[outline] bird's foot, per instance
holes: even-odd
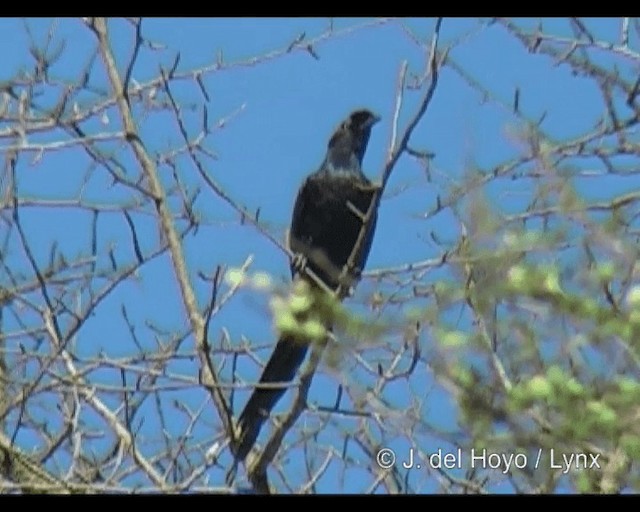
[[[294,273],[304,274],[305,268],[307,267],[308,259],[304,254],[300,253],[295,253],[292,258],[291,263],[292,268]]]
[[[347,264],[343,268],[341,273],[338,278],[340,284],[336,293],[342,297],[351,297],[355,292],[355,285],[361,279],[362,269],[359,267],[352,267]]]

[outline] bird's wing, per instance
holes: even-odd
[[[308,229],[305,229],[306,224],[308,224],[310,217],[308,213],[310,205],[311,195],[317,187],[315,180],[315,175],[310,175],[304,181],[297,194],[294,206],[289,234],[289,238],[288,242],[290,250],[298,253],[301,249],[301,244],[311,245],[312,240]]]

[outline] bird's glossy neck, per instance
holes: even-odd
[[[324,171],[334,174],[356,175],[362,175],[362,162],[369,138],[370,134],[370,130],[366,130],[360,137],[345,136],[333,139],[330,143],[325,160],[322,167]]]

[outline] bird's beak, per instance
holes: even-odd
[[[369,123],[369,127],[373,126],[381,120],[381,117],[378,115],[374,114],[372,118],[370,119]]]

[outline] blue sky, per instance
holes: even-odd
[[[332,26],[339,34],[314,46],[318,60],[305,51],[280,52],[303,32],[308,41],[321,35],[329,25],[328,19],[165,19],[144,20],[143,33],[157,48],[143,50],[131,76],[140,85],[157,76],[160,67],[168,68],[179,51],[178,73],[209,65],[221,56],[225,66],[203,75],[210,123],[228,117],[227,122],[208,136],[206,145],[218,158],[207,162],[207,171],[235,201],[252,211],[259,209],[262,225],[275,237],[283,240],[298,185],[321,163],[331,131],[350,111],[365,106],[383,117],[374,129],[363,166],[372,180],[380,177],[390,137],[398,74],[403,59],[409,64],[409,76],[424,74],[426,53],[411,37],[429,42],[435,19],[383,20],[335,19]],[[485,98],[449,66],[443,70],[432,104],[410,140],[412,148],[436,153],[427,173],[417,160],[404,155],[395,168],[382,204],[368,271],[436,257],[441,253],[431,239],[431,233],[446,244],[455,242],[460,230],[450,210],[423,218],[470,170],[488,170],[520,154],[523,120],[545,119],[541,127],[551,138],[562,139],[583,135],[604,113],[601,96],[595,84],[542,56],[531,54],[501,27],[463,18],[443,20],[440,48],[455,43],[449,58],[490,94]],[[167,254],[146,264],[134,278],[121,285],[98,309],[74,339],[80,357],[89,357],[101,350],[115,358],[137,353],[121,314],[123,303],[136,324],[142,345],[154,351],[154,333],[143,324],[148,320],[167,332],[185,330],[187,321]],[[217,265],[238,267],[252,254],[252,271],[265,271],[284,284],[289,278],[287,257],[249,224],[239,224],[237,213],[205,186],[195,204],[202,226],[183,241],[191,278],[201,304],[205,304],[211,289],[196,276],[199,271],[211,276]],[[106,173],[89,169],[90,160],[76,148],[47,153],[37,165],[22,157],[18,170],[20,193],[26,197],[55,200],[76,198],[86,175],[83,191],[85,200],[105,205],[132,200],[130,191],[112,185]],[[53,240],[70,260],[89,248],[92,216],[82,209],[31,207],[21,213],[36,259],[45,265]],[[215,346],[225,330],[234,346],[245,340],[266,347],[259,355],[266,361],[275,336],[266,295],[245,288],[213,319],[210,333]],[[25,23],[38,43],[43,42],[52,20],[18,20],[0,19],[0,45],[3,49],[0,82],[15,77],[20,68],[31,69]],[[62,56],[49,73],[55,77],[73,82],[96,48],[94,36],[80,20],[58,19],[53,47],[65,40]],[[134,261],[130,233],[122,215],[105,211],[98,220],[98,266],[109,267],[108,249],[112,246],[117,263]],[[138,120],[143,140],[151,153],[163,152],[180,142],[174,119],[156,111]],[[506,213],[520,212],[530,198],[528,184],[503,179],[486,190],[495,207]],[[338,380],[364,393],[369,384],[344,371],[352,363],[345,361],[342,376],[328,368],[330,378],[318,376],[309,396],[312,404],[331,405]],[[204,422],[194,430],[198,439],[215,441],[220,426],[211,404],[203,406],[206,394],[192,387],[174,394],[176,399],[195,409],[203,407]],[[183,105],[186,122],[195,134],[205,101],[196,83],[184,80],[173,87],[173,94]],[[612,178],[603,181],[575,180],[576,187],[589,199],[605,199],[637,185],[637,178]],[[401,413],[413,397],[434,386],[430,371],[423,369],[409,382],[390,389],[386,397]],[[338,467],[331,466],[317,487],[318,492],[366,490],[371,475],[354,470],[346,482]],[[436,427],[451,428],[454,420],[451,396],[435,386],[422,411]],[[109,22],[114,52],[122,73],[132,46],[132,29],[123,20]],[[132,213],[143,254],[158,244],[158,230],[154,216]],[[620,21],[596,18],[587,23],[598,37],[616,42]],[[82,98],[89,104],[108,90],[101,62],[96,63],[89,82],[96,92]],[[85,124],[88,133],[120,129],[116,110],[108,109],[105,117]],[[400,127],[412,116],[423,91],[405,91]],[[178,161],[182,179],[192,189],[203,184],[186,158]],[[545,30],[568,37],[573,36],[565,20],[542,20]],[[150,439],[157,437],[158,419],[151,404],[142,429]],[[122,154],[119,141],[102,145],[114,151],[134,176],[139,172],[131,156]],[[258,379],[259,367],[242,358],[236,371],[246,380]],[[335,418],[319,440],[327,444],[350,420]],[[171,364],[171,371],[193,377],[196,367],[193,358]],[[435,483],[425,476],[412,475],[410,482],[420,493],[435,489]],[[176,414],[167,419],[168,428],[177,435],[186,427],[185,415]],[[415,434],[426,450],[436,449],[441,441],[424,432]],[[293,459],[285,466],[294,485],[305,482]],[[46,132],[29,141],[49,142],[69,138],[60,132]],[[38,446],[37,437],[26,431],[17,438],[30,451]],[[96,380],[113,383],[120,373],[106,370],[92,375]],[[36,101],[48,106],[58,96],[43,87]],[[17,245],[8,258],[11,268],[23,268]],[[515,88],[519,88],[521,117],[513,114],[512,105]],[[209,482],[223,485],[223,470],[213,467]],[[233,408],[237,415],[248,394],[238,391]],[[359,289],[360,300],[375,288],[365,279]],[[407,311],[401,306],[386,312],[399,319]],[[172,180],[169,168],[159,168],[165,184]],[[115,407],[121,397],[105,395],[105,402]],[[631,63],[620,60],[621,73],[629,73]],[[406,450],[408,440],[394,439],[395,446]],[[420,341],[427,353],[431,339],[423,335]],[[511,492],[510,486],[495,485],[496,492]],[[521,26],[534,26],[537,20],[518,20]],[[587,161],[577,164],[588,168],[599,164]],[[220,460],[223,468],[230,457],[225,452]],[[300,425],[318,418],[302,416]],[[228,361],[221,373],[230,378]],[[273,58],[250,60],[273,52]],[[185,354],[194,348],[190,342],[183,347]],[[400,343],[401,333],[389,340]]]

